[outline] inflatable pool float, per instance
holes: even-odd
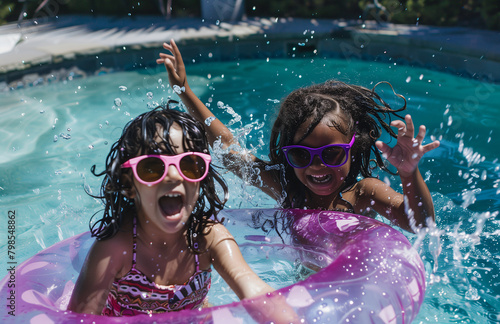
[[[265,247],[268,258],[279,258],[284,246],[294,251],[298,260],[309,268],[318,270],[305,279],[256,299],[266,299],[283,298],[293,308],[304,323],[410,323],[417,315],[424,297],[425,287],[424,266],[417,252],[402,233],[387,225],[367,217],[347,213],[327,211],[263,209],[224,210],[220,216],[225,217],[229,230],[233,232],[238,242],[246,246],[253,245],[260,249]],[[93,240],[87,232],[62,241],[40,252],[18,266],[13,274],[8,274],[0,283],[2,300],[7,302],[7,311],[3,312],[2,322],[37,323],[211,323],[217,324],[254,323],[258,315],[249,311],[256,298],[194,311],[189,310],[169,313],[118,318],[73,313],[65,310],[80,269]],[[9,287],[9,279],[12,283],[12,275],[15,279],[15,288]],[[234,222],[241,226],[235,231]],[[244,233],[239,233],[241,227]]]

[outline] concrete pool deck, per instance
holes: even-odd
[[[282,18],[251,18],[233,23],[222,22],[218,24],[203,22],[200,18],[166,19],[159,17],[135,17],[129,18],[78,16],[63,16],[42,22],[25,21],[20,24],[9,24],[0,26],[0,91],[34,85],[51,79],[62,79],[72,75],[99,73],[103,71],[129,69],[152,65],[161,50],[162,43],[172,38],[182,45],[185,60],[212,61],[251,58],[300,57],[336,57],[386,61],[425,67],[492,82],[500,82],[500,32],[454,27],[441,28],[428,26],[381,24],[369,21],[364,24],[360,21],[302,19]]]

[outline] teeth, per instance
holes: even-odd
[[[329,181],[331,177],[330,175],[311,175],[312,180],[315,182],[320,183],[324,183]]]
[[[172,198],[175,197],[179,197],[182,195],[175,193],[177,194],[167,194],[164,196]]]

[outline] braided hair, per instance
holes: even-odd
[[[307,137],[321,121],[328,112],[335,112],[336,117],[332,121],[334,127],[340,132],[350,139],[356,132],[356,139],[351,151],[352,161],[350,171],[340,189],[344,193],[356,183],[359,173],[364,177],[372,177],[372,169],[378,167],[388,172],[392,173],[384,163],[381,154],[374,144],[381,135],[381,129],[385,130],[392,138],[397,138],[397,134],[391,129],[390,124],[393,117],[404,119],[397,113],[406,109],[406,99],[401,95],[394,92],[396,96],[404,100],[404,105],[398,109],[391,108],[375,91],[376,87],[382,83],[390,84],[386,82],[379,82],[371,90],[361,86],[351,85],[335,80],[330,80],[323,83],[298,89],[289,94],[282,102],[279,112],[272,129],[270,139],[270,159],[272,164],[284,165],[284,172],[281,176],[287,181],[280,178],[280,174],[275,174],[276,180],[282,182],[287,196],[282,203],[284,208],[299,208],[304,206],[306,188],[296,176],[292,167],[288,165],[281,147],[294,144],[294,137],[298,128],[304,123],[308,123],[305,131],[299,141]],[[370,167],[372,152],[375,159],[376,167]]]

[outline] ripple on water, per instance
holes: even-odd
[[[51,130],[57,115],[51,106],[46,106],[35,100],[29,98],[18,101],[16,104],[3,103],[7,109],[1,109],[2,117],[0,121],[0,135],[3,145],[3,152],[0,156],[0,164],[9,162],[12,163],[19,159],[32,153],[37,149],[37,144],[40,138]]]

